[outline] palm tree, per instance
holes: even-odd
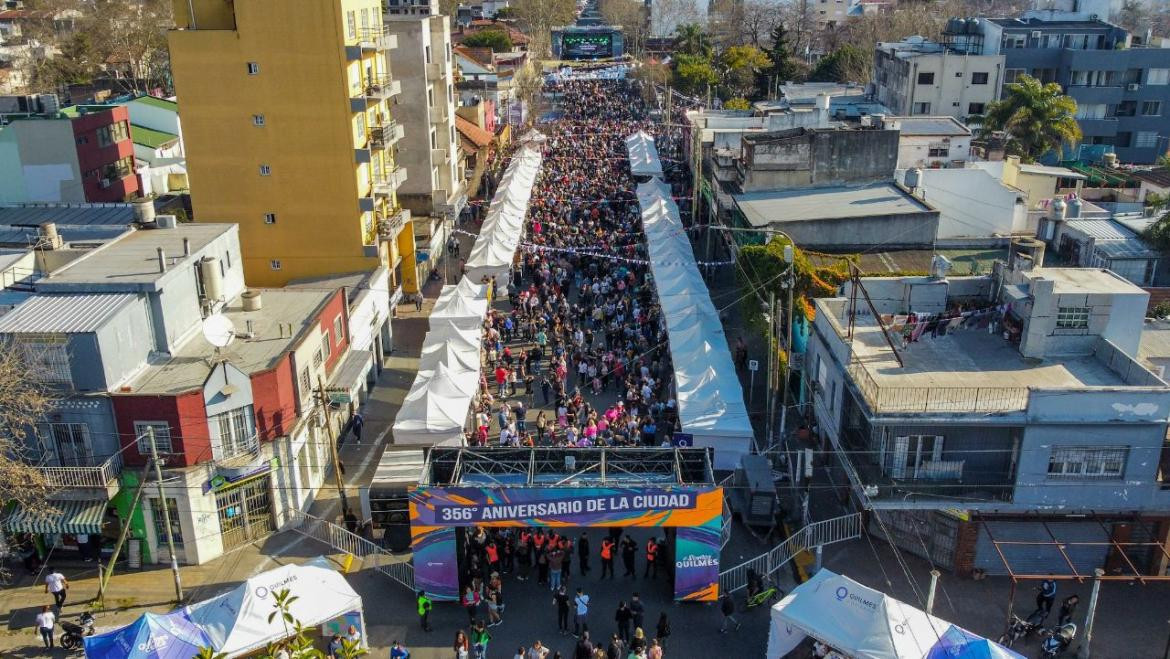
[[[702,26],[697,23],[689,23],[678,26],[674,42],[674,48],[676,52],[693,55],[710,56],[712,48],[709,37],[705,34]]]
[[[1009,150],[1029,162],[1033,161],[1047,153],[1079,140],[1082,134],[1075,117],[1077,109],[1076,101],[1063,93],[1061,87],[1055,83],[1042,84],[1039,80],[1027,75],[1021,75],[1015,82],[1008,85],[1007,95],[1001,100],[990,104],[984,117],[981,131],[984,136],[1000,131],[1007,134]]]

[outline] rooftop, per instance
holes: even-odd
[[[1052,30],[1073,29],[1106,31],[1120,28],[1099,20],[1043,20],[1034,17],[1027,20],[1020,18],[993,18],[985,19],[1006,29],[1035,30],[1043,30],[1048,29]]]
[[[1129,172],[1132,177],[1159,187],[1170,187],[1170,169],[1164,168],[1158,168],[1154,169]]]
[[[45,222],[55,222],[59,224],[78,225],[112,225],[127,226],[135,222],[133,206],[127,203],[84,203],[82,204],[50,204],[0,205],[0,225],[21,225],[35,227]]]
[[[933,212],[932,208],[915,198],[894,183],[875,183],[856,187],[843,186],[807,189],[792,189],[757,192],[733,195],[737,205],[751,226],[764,226],[775,223],[884,216],[897,214]]]
[[[1067,223],[1067,229],[1078,231],[1095,240],[1095,248],[1111,258],[1157,258],[1160,254],[1151,248],[1134,232],[1119,223],[1109,219],[1070,219]]]
[[[317,322],[319,310],[334,292],[325,290],[253,289],[262,291],[263,305],[259,311],[244,311],[238,296],[221,311],[241,333],[245,331],[247,321],[252,320],[253,337],[249,338],[238,337],[222,351],[221,355],[247,375],[271,369],[285,352],[295,347],[302,333]],[[127,393],[168,395],[184,392],[200,387],[209,375],[217,350],[198,333],[184,344],[169,358],[165,357],[149,365],[129,383]],[[289,324],[293,326],[291,333],[281,327]]]
[[[159,272],[157,248],[162,247],[168,259],[194,258],[184,256],[184,237],[190,241],[190,250],[193,255],[221,236],[238,229],[236,224],[185,223],[169,229],[139,229],[96,249],[62,269],[50,274],[38,282],[38,290],[77,284],[106,285],[115,290],[126,290],[125,286],[142,285],[152,286],[174,269],[170,265],[165,272]]]
[[[1054,295],[1083,293],[1090,294],[1107,293],[1111,294],[1126,293],[1144,293],[1143,289],[1108,270],[1095,268],[1053,267],[1045,267],[1032,270],[1033,274],[1042,276],[1046,279],[1054,281]]]
[[[1160,320],[1148,320],[1143,327],[1139,350],[1139,358],[1143,360],[1158,359],[1170,359],[1170,320],[1162,319]]]
[[[35,295],[5,315],[0,316],[0,334],[39,333],[80,333],[93,332],[100,328],[123,307],[137,298],[132,294],[66,294],[62,295]]]
[[[455,122],[457,131],[463,136],[479,147],[485,147],[490,145],[494,137],[490,132],[484,129],[462,117],[456,116]]]
[[[171,133],[148,128],[135,124],[131,124],[131,137],[133,142],[150,148],[155,149],[178,142],[178,135]]]
[[[137,103],[175,112],[178,112],[178,102],[152,96],[142,96],[129,101],[133,103]]]
[[[803,101],[811,102],[819,95],[824,94],[830,96],[865,95],[865,86],[858,84],[845,84],[833,82],[808,82],[806,83],[793,83],[780,85],[780,90],[782,97],[792,103]]]
[[[900,126],[900,132],[905,135],[918,136],[968,136],[973,133],[969,128],[951,116],[886,116],[886,122],[898,122]]]
[[[1040,175],[1083,180],[1087,178],[1085,175],[1064,167],[1052,166],[1030,163],[1021,163],[1019,166],[1020,172],[1030,174]]]

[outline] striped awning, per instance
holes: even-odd
[[[73,534],[85,533],[92,534],[101,534],[105,509],[108,504],[107,500],[68,500],[46,502],[54,509],[49,512],[17,508],[3,520],[3,529],[14,532]]]

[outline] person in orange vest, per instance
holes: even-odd
[[[615,544],[611,537],[607,537],[602,540],[600,553],[601,559],[602,570],[600,578],[603,580],[607,572],[612,580],[614,577],[614,567],[613,560],[614,558]]]
[[[485,549],[488,561],[489,572],[498,572],[499,568],[499,549],[493,539],[487,543]]]
[[[644,574],[644,579],[653,573],[653,578],[657,578],[657,554],[659,549],[656,538],[652,537],[647,541],[646,548],[646,568]]]

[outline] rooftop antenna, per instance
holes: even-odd
[[[231,320],[222,314],[217,313],[209,316],[203,321],[202,331],[204,337],[215,349],[217,362],[221,360],[223,349],[233,341],[237,333]]]

